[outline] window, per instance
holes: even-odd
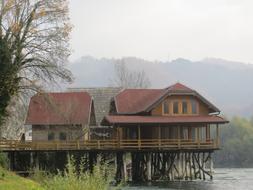
[[[55,134],[53,132],[49,132],[48,135],[48,140],[54,140],[55,138]]]
[[[178,101],[174,101],[176,102],[173,102],[173,112],[174,114],[178,114],[179,112],[179,105]]]
[[[196,130],[195,132],[196,128],[192,127],[191,130],[191,138],[192,140],[196,140]]]
[[[165,100],[163,104],[163,114],[169,114],[169,102]]]
[[[187,114],[188,112],[188,106],[187,101],[183,101],[182,104],[182,112],[183,114]]]
[[[191,100],[191,113],[193,114],[197,114],[197,102],[195,100]]]
[[[65,132],[60,132],[59,137],[60,140],[66,140],[67,138],[66,139],[67,136]]]

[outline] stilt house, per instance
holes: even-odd
[[[161,149],[215,149],[219,148],[219,125],[227,123],[228,121],[219,116],[220,110],[196,91],[179,83],[177,83],[164,89],[125,89],[118,93],[113,99],[111,103],[112,106],[109,115],[105,117],[102,123],[104,125],[109,125],[114,127],[113,139],[116,139],[120,147],[128,149],[134,148],[141,149],[149,149],[147,148]]]

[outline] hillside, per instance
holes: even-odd
[[[153,88],[165,87],[175,82],[179,81],[197,90],[220,108],[225,115],[237,115],[249,117],[253,115],[253,99],[251,98],[253,95],[253,88],[250,87],[253,83],[253,65],[219,59],[210,58],[199,61],[196,62],[180,58],[169,62],[160,62],[158,61],[152,62],[132,57],[123,58],[128,67],[134,70],[144,70],[148,76],[151,82]],[[86,56],[70,64],[69,68],[73,73],[75,77],[75,81],[70,87],[86,87],[109,86],[113,84],[112,82],[114,75],[114,63],[119,60],[113,59],[98,59],[88,56]]]

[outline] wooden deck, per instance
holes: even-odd
[[[140,140],[99,140],[77,141],[26,141],[4,140],[0,141],[0,151],[50,151],[67,150],[65,151],[72,150],[85,150],[89,151],[96,150],[122,151],[135,150],[159,150],[163,151],[178,150],[213,150],[219,148],[219,142],[216,140],[194,141],[190,140],[176,139],[145,139]]]

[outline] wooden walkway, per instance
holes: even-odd
[[[65,151],[72,150],[83,150],[92,151],[101,150],[108,151],[106,150],[113,151],[121,151],[144,150],[160,150],[164,151],[175,150],[212,150],[220,148],[217,141],[212,140],[198,141],[178,139],[144,139],[140,140],[98,140],[76,141],[24,141],[8,140],[4,140],[0,141],[0,151],[6,151],[4,152],[13,151],[50,151],[67,150]]]

